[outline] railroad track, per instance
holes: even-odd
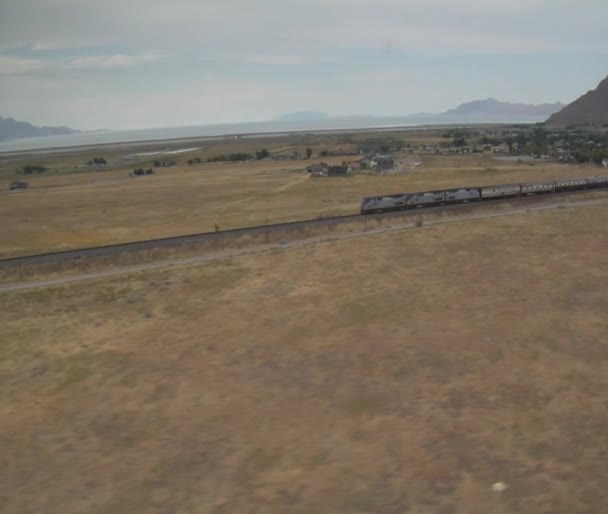
[[[339,225],[358,221],[371,220],[381,218],[402,218],[419,216],[426,213],[453,211],[458,212],[507,202],[524,203],[532,203],[570,196],[591,191],[589,190],[579,190],[524,197],[515,197],[460,204],[430,207],[425,208],[364,215],[356,214],[286,222],[282,223],[230,229],[218,232],[208,232],[108,245],[22,256],[0,259],[0,268],[13,268],[21,266],[54,263],[83,258],[115,256],[125,253],[160,248],[167,248],[235,238],[244,235],[270,234],[288,230],[294,230],[319,226]],[[607,190],[604,188],[598,188],[597,190]]]

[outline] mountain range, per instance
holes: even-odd
[[[595,90],[591,90],[550,117],[547,121],[547,125],[557,127],[571,125],[577,125],[604,124],[608,123],[608,76],[601,81]]]
[[[299,112],[288,113],[278,117],[275,121],[286,122],[315,121],[320,121],[329,119],[331,117],[327,114],[322,112],[308,111],[297,111]]]
[[[504,102],[492,98],[488,98],[464,103],[440,114],[428,113],[420,113],[403,116],[396,116],[392,118],[401,120],[405,123],[409,122],[416,123],[446,123],[452,121],[456,123],[479,122],[541,122],[564,107],[563,103],[546,103],[538,105]],[[326,113],[311,111],[302,111],[281,115],[276,121],[288,122],[309,121],[321,121],[343,119],[361,119],[372,120],[381,118],[376,116],[353,115],[349,116],[331,116]],[[382,117],[383,120],[389,117]]]
[[[534,105],[519,103],[502,102],[492,98],[481,100],[477,100],[470,102],[464,103],[455,108],[442,113],[443,116],[545,116],[549,116],[562,109],[565,105],[561,103],[546,103],[538,105]]]
[[[12,118],[4,118],[0,117],[0,140],[36,137],[54,135],[62,135],[75,133],[80,131],[64,127],[49,127],[45,126],[39,127],[35,126],[30,123],[22,121],[18,121]]]
[[[337,121],[358,121],[360,125],[390,122],[396,124],[470,123],[480,122],[505,123],[544,122],[549,115],[553,124],[559,124],[565,119],[569,120],[574,111],[583,111],[584,119],[593,121],[602,117],[598,112],[605,112],[603,119],[608,118],[608,78],[595,91],[591,92],[570,106],[566,107],[560,103],[534,105],[504,102],[491,98],[464,103],[441,114],[419,113],[405,116],[382,117],[361,115],[331,116],[326,113],[314,111],[301,111],[285,114],[274,120],[287,123]],[[71,134],[81,132],[67,127],[59,127],[35,126],[30,123],[9,118],[0,118],[0,140]],[[604,105],[604,111],[598,109],[598,105]],[[560,116],[553,114],[563,109]],[[565,121],[566,125],[572,121]]]

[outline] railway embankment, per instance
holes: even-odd
[[[608,200],[608,190],[595,190],[550,195],[514,198],[481,203],[463,204],[406,211],[391,212],[371,215],[357,215],[311,220],[204,234],[198,234],[100,247],[19,257],[0,261],[0,284],[11,284],[55,279],[123,268],[137,269],[137,267],[157,263],[161,266],[186,259],[222,258],[249,252],[270,250],[301,242],[313,244],[317,242],[352,236],[363,236],[385,230],[417,228],[444,221],[457,221],[564,206],[576,207],[589,201]]]

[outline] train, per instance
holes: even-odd
[[[378,196],[364,197],[361,204],[361,214],[367,214],[421,208],[435,206],[519,197],[570,191],[608,187],[608,175],[582,178],[571,178],[557,179],[546,182],[518,183],[493,185],[478,187],[465,187],[440,190],[393,194]]]

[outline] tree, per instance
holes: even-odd
[[[107,165],[107,160],[103,157],[95,157],[86,163],[90,166],[94,166]]]
[[[546,130],[542,127],[536,127],[534,130],[534,138],[536,143],[537,141],[537,144],[546,144],[549,139],[551,134]]]
[[[526,136],[527,135],[522,132],[518,133],[518,134],[516,138],[517,145],[520,152],[525,148],[528,142],[528,140]]]
[[[404,141],[400,140],[396,140],[392,142],[392,150],[397,152],[403,150],[403,149],[406,145]]]
[[[269,157],[270,155],[269,151],[265,148],[264,148],[260,151],[256,152],[256,158],[257,160],[261,160]]]
[[[249,160],[253,157],[252,156],[251,154],[243,153],[233,153],[228,156],[228,160],[231,161],[244,161]]]
[[[601,150],[595,150],[593,153],[592,157],[592,161],[596,164],[598,165],[602,165],[603,161],[607,156],[608,158],[608,152]]]
[[[26,165],[21,170],[22,174],[27,174],[27,175],[40,173],[44,173],[48,169],[42,165]]]
[[[577,163],[581,164],[585,163],[589,161],[589,157],[582,151],[578,148],[573,154],[574,159]]]
[[[462,147],[467,146],[467,142],[465,138],[461,136],[453,139],[453,142],[452,142],[455,147]]]
[[[311,148],[307,148],[306,151],[306,158],[309,159],[312,157],[312,153],[313,153]]]

